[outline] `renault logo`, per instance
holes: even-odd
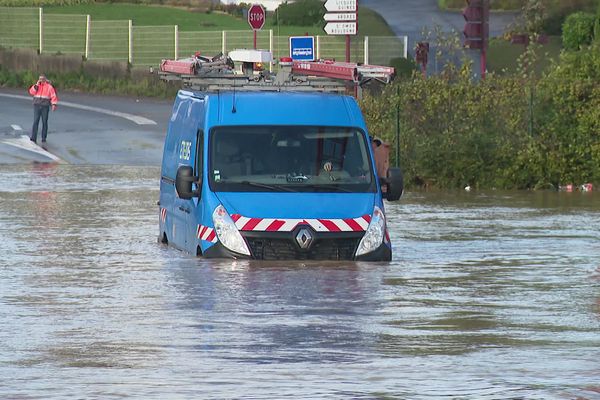
[[[300,230],[296,236],[296,240],[301,249],[305,249],[304,250],[308,249],[311,245],[313,241],[313,237],[309,230],[305,228],[300,229]]]

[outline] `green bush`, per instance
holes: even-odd
[[[223,4],[219,2],[219,3],[213,6],[213,9],[216,10],[222,11],[234,16],[242,17],[246,11],[250,8],[251,4],[249,3],[242,2],[238,4]]]
[[[417,74],[411,79],[398,80],[381,94],[365,97],[360,103],[370,131],[395,147],[396,109],[400,108],[400,163],[405,173],[405,182],[425,182],[441,188],[458,188],[468,184],[480,188],[525,189],[591,182],[597,185],[600,181],[600,63],[600,44],[591,51],[565,52],[558,63],[539,79],[517,75],[501,76],[490,74],[485,81],[473,82],[469,68],[423,79]]]
[[[563,44],[566,49],[573,50],[579,50],[582,46],[589,45],[593,38],[594,25],[596,21],[596,17],[594,14],[582,12],[578,12],[568,16],[563,26],[563,35],[562,33]]]
[[[394,67],[396,72],[396,76],[399,78],[409,78],[413,76],[414,72],[419,71],[419,67],[412,58],[397,57],[399,58],[393,58],[390,62],[390,66]]]
[[[274,24],[301,26],[312,26],[322,24],[325,11],[322,0],[299,0],[293,3],[282,3],[277,9],[274,16]]]
[[[568,16],[579,11],[594,12],[598,4],[598,0],[571,0],[567,1],[561,0],[544,0],[543,3],[545,5],[546,15],[542,27],[543,32],[552,35],[560,35],[562,32],[562,28],[565,21]]]
[[[579,183],[590,181],[599,182],[600,178],[600,85],[600,47],[596,46],[589,51],[564,52],[557,66],[541,80],[539,87],[542,95],[540,105],[543,111],[540,115],[539,123],[541,128],[538,132],[537,140],[544,145],[544,163],[547,175],[556,181]]]

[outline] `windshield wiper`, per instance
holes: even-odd
[[[323,189],[328,191],[341,192],[346,192],[351,193],[354,191],[348,189],[333,185],[319,184],[297,184],[296,187],[301,188]]]
[[[245,185],[262,188],[268,189],[274,191],[281,191],[294,192],[298,192],[295,190],[287,187],[281,186],[277,186],[259,183],[255,182],[247,181],[243,181],[239,182],[236,182]]]

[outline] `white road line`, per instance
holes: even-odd
[[[11,125],[12,129],[15,131],[21,131],[23,130],[20,125],[12,124]]]
[[[123,118],[131,121],[139,125],[156,125],[157,123],[150,119],[141,116],[120,112],[97,107],[93,107],[69,102],[63,101],[59,102],[59,107],[63,106],[89,111],[100,113],[104,114]],[[18,99],[25,100],[31,100],[31,97],[19,95],[8,94],[4,94],[0,93],[0,96],[5,97]]]
[[[39,146],[33,143],[27,135],[21,135],[21,138],[7,139],[0,142],[11,146],[42,155],[54,161],[59,162],[63,162],[60,158],[53,154],[45,150]]]

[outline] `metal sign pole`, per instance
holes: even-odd
[[[400,87],[398,84],[397,89],[397,97],[396,102],[397,100],[396,109],[396,141],[395,145],[396,149],[396,159],[395,166],[399,168],[400,150]]]
[[[489,10],[490,4],[489,0],[483,0],[482,5],[482,42],[483,40],[481,51],[481,76],[484,80],[486,76],[487,64],[487,51],[489,36]]]
[[[346,35],[346,52],[345,56],[346,58],[346,62],[350,63],[350,35]]]

